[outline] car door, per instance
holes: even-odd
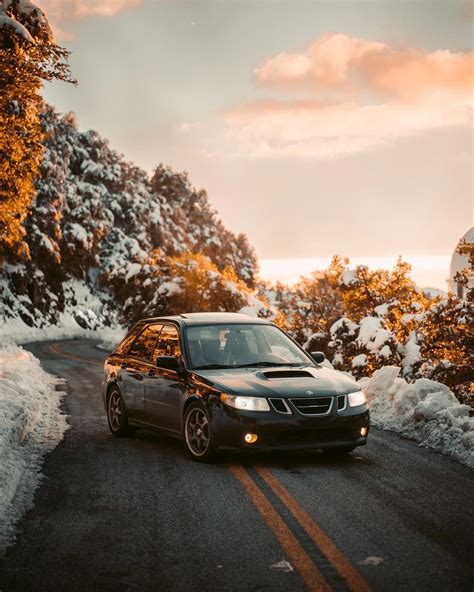
[[[155,347],[157,338],[161,329],[161,325],[149,325],[142,330],[136,338],[130,347],[128,353],[123,362],[120,375],[122,380],[121,390],[127,412],[130,419],[134,419],[140,421],[146,421],[145,417],[144,392],[144,379],[151,366],[151,360]]]
[[[145,378],[145,414],[148,422],[160,428],[175,432],[181,432],[181,401],[185,388],[184,380],[176,371],[153,366]],[[153,360],[160,356],[173,356],[182,359],[178,328],[171,324],[164,324],[156,345]]]

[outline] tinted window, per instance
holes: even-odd
[[[134,327],[126,336],[122,341],[117,347],[115,351],[121,355],[126,355],[131,344],[135,339],[139,328]]]
[[[170,325],[164,325],[155,349],[154,359],[159,356],[170,356],[181,357],[181,349],[179,343],[179,337],[177,327]]]
[[[196,368],[202,366],[215,365],[233,367],[246,364],[267,366],[272,365],[315,365],[282,331],[272,325],[260,324],[221,324],[190,327],[186,330],[187,342],[192,366]]]
[[[161,328],[161,325],[151,325],[142,331],[130,348],[129,355],[137,357],[146,360],[150,360],[155,347],[155,344]]]

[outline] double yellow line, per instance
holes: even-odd
[[[49,350],[62,358],[76,361],[85,362],[97,365],[103,368],[104,362],[94,359],[80,357],[69,353],[62,350],[56,345],[50,345]]]
[[[299,572],[311,592],[329,592],[331,588],[313,561],[261,489],[241,465],[231,465],[230,469],[235,478],[239,481],[250,498],[275,536],[291,563]],[[331,540],[269,470],[263,467],[255,467],[257,472],[291,513],[322,553],[334,567],[345,581],[348,588],[353,592],[369,592],[370,588],[368,584],[348,561]]]

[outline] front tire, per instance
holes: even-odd
[[[124,437],[130,435],[132,431],[128,424],[128,420],[126,411],[122,396],[118,388],[114,386],[109,395],[107,405],[107,414],[109,429],[111,433],[114,437]]]
[[[213,442],[210,419],[204,406],[198,402],[194,402],[186,409],[184,419],[184,440],[188,454],[190,455],[192,459],[198,462],[210,462],[214,456]]]

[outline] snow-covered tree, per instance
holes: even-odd
[[[450,294],[445,298],[436,303],[420,316],[416,329],[417,338],[419,343],[419,361],[415,368],[415,376],[431,378],[447,385],[451,388],[462,402],[474,403],[474,309],[472,301],[465,299],[460,299]]]
[[[241,279],[250,287],[254,287],[258,268],[256,255],[247,238],[244,234],[234,235],[223,225],[216,212],[209,204],[208,197],[204,190],[197,190],[192,186],[186,173],[175,173],[168,167],[161,164],[156,167],[151,180],[151,188],[166,204],[168,215],[180,231],[179,235],[163,228],[156,245],[165,246],[170,254],[177,254],[183,251],[183,244],[194,253],[201,253],[210,259],[217,267],[221,271],[229,267],[234,269],[237,275]]]
[[[41,113],[41,125],[46,138],[44,155],[36,185],[36,195],[26,225],[26,239],[31,255],[30,260],[5,265],[0,272],[0,316],[21,317],[27,324],[38,326],[57,321],[62,311],[69,309],[83,323],[94,326],[116,313],[125,324],[142,317],[166,313],[185,305],[184,294],[192,294],[185,285],[180,296],[166,289],[179,275],[193,286],[193,273],[202,274],[195,264],[202,263],[205,280],[217,292],[209,296],[206,306],[216,305],[222,310],[234,310],[237,305],[248,305],[252,281],[257,272],[254,252],[242,236],[236,236],[226,229],[208,203],[205,192],[196,190],[185,173],[177,173],[168,167],[160,166],[161,185],[155,186],[146,173],[123,158],[97,132],[79,132],[73,115],[60,116],[50,107],[45,106]],[[82,310],[87,294],[92,294],[96,304],[93,312]],[[186,261],[180,258],[186,256],[192,257]],[[211,282],[213,272],[218,276]]]
[[[44,135],[39,116],[41,101],[39,91],[43,81],[55,79],[71,81],[67,62],[68,52],[54,43],[53,34],[46,17],[42,10],[29,0],[0,0],[0,151],[2,162],[0,170],[0,255],[12,257],[20,255],[28,256],[27,244],[23,241],[25,232],[23,226],[35,192],[34,182],[38,174],[43,152]]]

